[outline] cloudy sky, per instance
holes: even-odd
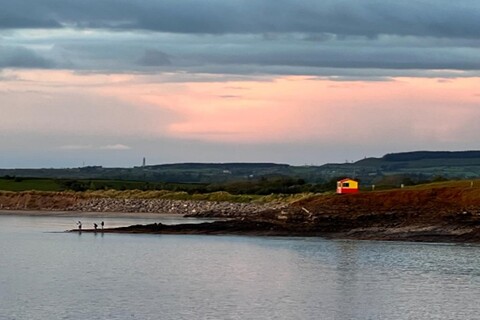
[[[199,161],[203,162],[262,161],[296,164],[318,164],[350,161],[391,152],[418,150],[453,150],[480,149],[480,3],[476,0],[418,0],[414,1],[374,0],[17,0],[0,0],[0,167],[75,167],[84,165],[127,166],[139,165],[145,155],[149,164]]]

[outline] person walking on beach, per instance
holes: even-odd
[[[95,231],[96,229],[97,231],[98,225],[95,223],[93,223]]]
[[[101,221],[101,228],[103,231],[104,225],[104,221]]]
[[[82,225],[81,221],[78,221],[77,223],[79,231],[80,230],[82,229]]]

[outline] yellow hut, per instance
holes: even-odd
[[[359,191],[359,185],[358,181],[348,178],[346,178],[341,180],[337,181],[337,188],[336,193],[339,194],[345,194],[358,193]]]

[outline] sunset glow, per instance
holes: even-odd
[[[413,10],[433,10],[438,19],[446,19],[434,6],[379,4],[376,13],[367,11],[359,17],[360,4],[345,0],[332,7],[329,3],[304,5],[324,19],[305,20],[303,25],[296,24],[297,16],[292,15],[297,4],[288,2],[291,8],[281,20],[255,21],[254,9],[245,7],[242,13],[253,19],[250,27],[242,24],[229,13],[240,3],[216,4],[215,8],[230,20],[202,11],[198,21],[211,21],[212,29],[201,23],[194,28],[187,19],[182,27],[165,21],[149,22],[141,4],[133,5],[130,12],[119,11],[116,16],[89,16],[90,9],[80,5],[78,15],[60,8],[38,5],[39,20],[28,20],[32,25],[0,26],[0,129],[3,150],[41,148],[45,153],[45,165],[52,163],[47,156],[75,158],[75,146],[123,152],[125,164],[146,154],[156,161],[273,161],[301,163],[319,163],[408,150],[443,150],[477,149],[480,129],[476,122],[480,115],[480,68],[476,32],[461,34],[461,25],[476,26],[478,22],[467,7],[451,7],[451,11],[459,10],[463,18],[450,24],[445,20],[444,32],[427,28],[428,20],[416,21],[409,13]],[[384,23],[377,13],[392,10],[411,24]],[[175,145],[194,145],[209,151],[204,155],[190,154],[187,148],[174,149]],[[151,8],[176,16],[175,5],[165,6],[157,3]],[[352,16],[336,15],[341,8],[348,9]],[[294,156],[292,146],[305,151]],[[271,150],[272,160],[259,150]],[[104,149],[110,145],[121,145],[127,148]],[[123,159],[112,153],[104,159]],[[263,9],[273,7],[273,3],[265,1]],[[46,18],[58,16],[57,24]],[[32,137],[41,141],[31,145]],[[115,27],[129,21],[122,29]],[[163,152],[152,151],[158,146]],[[8,159],[2,165],[12,165]]]
[[[36,71],[11,71],[7,73],[12,79],[0,83],[3,99],[7,103],[3,104],[2,130],[49,131],[58,131],[86,133],[96,129],[115,132],[115,128],[122,127],[120,135],[148,133],[154,136],[169,136],[174,138],[243,143],[259,143],[306,140],[350,142],[360,138],[365,143],[379,143],[387,136],[397,139],[407,136],[411,139],[430,141],[461,141],[467,133],[476,130],[475,119],[480,116],[478,105],[480,97],[475,90],[480,78],[460,78],[447,80],[435,78],[393,78],[389,81],[334,81],[325,79],[297,76],[273,77],[267,81],[251,79],[243,81],[215,82],[186,82],[178,83],[165,81],[161,77],[152,77],[140,75],[117,75],[75,74],[69,71]],[[80,108],[76,106],[75,96],[85,101]],[[72,125],[81,119],[85,122],[80,126]],[[93,111],[91,104],[101,103]],[[55,122],[51,121],[51,113],[55,113]],[[137,119],[137,124],[127,125]]]

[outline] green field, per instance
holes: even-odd
[[[203,194],[208,194],[224,192],[234,195],[259,195],[282,194],[314,193],[327,191],[333,188],[330,182],[326,184],[306,184],[304,180],[285,177],[279,177],[261,178],[256,180],[232,182],[220,183],[179,183],[157,182],[101,179],[62,179],[28,178],[7,176],[0,179],[0,190],[17,192],[33,190],[40,191],[75,191],[79,192],[88,191],[104,191],[109,190],[126,191],[130,190],[149,191],[160,191],[181,192],[198,197]]]
[[[25,178],[27,179],[0,179],[0,190],[7,191],[12,191],[16,192],[23,191],[35,190],[40,191],[62,191],[61,185],[54,180],[50,179],[31,179]]]
[[[286,194],[279,193],[263,195],[253,194],[232,194],[226,191],[204,192],[201,193],[197,192],[177,191],[161,189],[145,189],[145,182],[112,180],[62,180],[27,178],[23,179],[6,178],[0,178],[0,194],[10,193],[15,192],[37,194],[57,192],[73,193],[82,198],[106,198],[129,199],[156,199],[218,201],[245,203],[254,202],[260,203],[275,202],[291,202],[312,196],[315,194],[306,192],[302,193]],[[70,184],[80,184],[94,186],[92,185],[102,186],[102,189],[91,189],[76,191],[65,187],[65,183]],[[189,185],[171,184],[171,189],[182,188],[186,190],[196,187],[195,185]]]
[[[154,184],[146,182],[138,181],[108,180],[82,179],[78,180],[66,179],[51,179],[33,178],[5,177],[0,179],[0,190],[7,191],[15,191],[13,192],[34,190],[39,191],[63,191],[70,190],[75,191],[98,190],[105,190],[109,189],[120,190],[132,190],[136,189],[141,190],[147,190],[162,187],[162,184]]]

